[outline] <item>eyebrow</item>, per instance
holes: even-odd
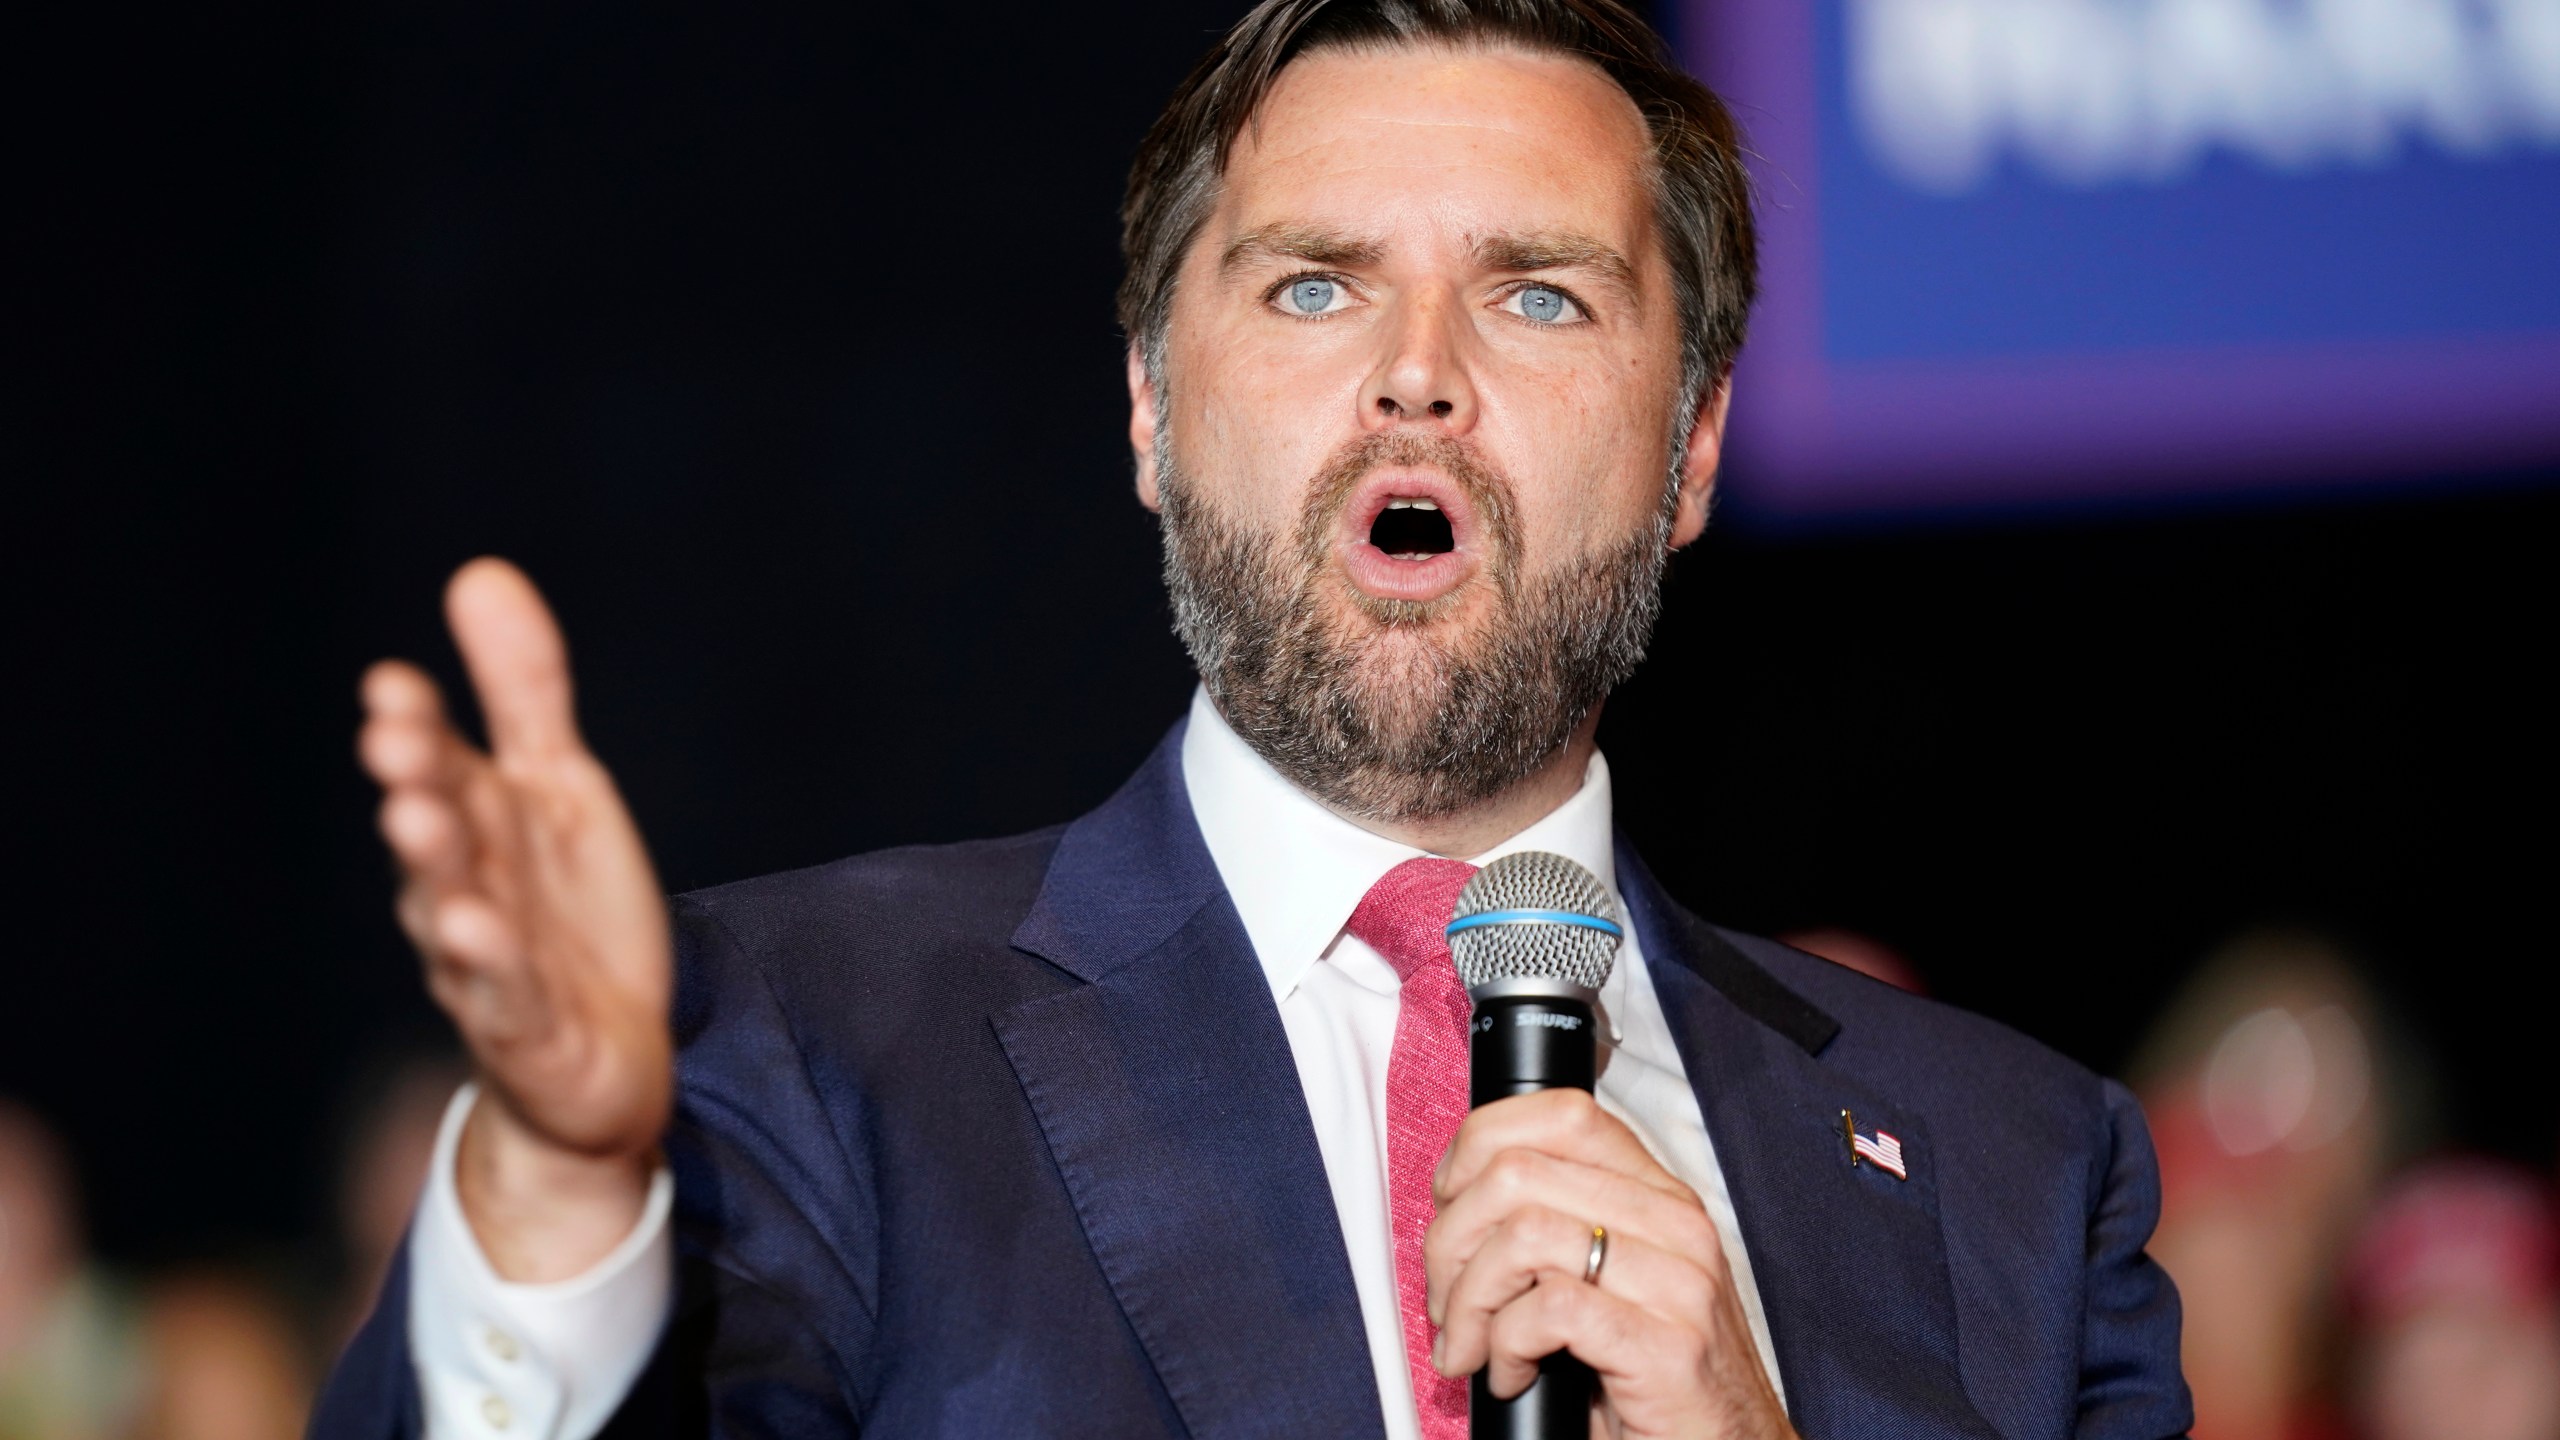
[[[1282,223],[1262,226],[1239,235],[1226,249],[1220,260],[1220,273],[1228,275],[1259,261],[1288,260],[1317,265],[1348,268],[1374,265],[1385,255],[1381,242],[1317,227]]]
[[[1572,232],[1536,232],[1527,234],[1480,237],[1473,243],[1477,261],[1487,269],[1526,272],[1578,267],[1595,273],[1602,281],[1631,296],[1638,290],[1635,268],[1620,251],[1602,241]]]
[[[1476,262],[1491,271],[1530,272],[1575,268],[1593,271],[1602,282],[1632,296],[1638,289],[1635,268],[1619,250],[1590,236],[1568,231],[1482,236],[1471,243]],[[1229,244],[1220,259],[1220,273],[1230,275],[1256,264],[1277,260],[1330,267],[1355,268],[1378,264],[1387,248],[1378,240],[1315,226],[1277,222],[1245,232]]]

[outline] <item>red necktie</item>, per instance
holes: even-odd
[[[1459,893],[1477,867],[1454,859],[1418,858],[1398,865],[1370,888],[1346,929],[1388,961],[1401,979],[1398,1021],[1389,1063],[1387,1093],[1389,1202],[1405,1344],[1423,1440],[1464,1440],[1468,1432],[1468,1381],[1440,1376],[1430,1365],[1433,1331],[1428,1315],[1423,1241],[1435,1212],[1432,1177],[1468,1110],[1468,1030],[1472,1007],[1455,971],[1445,933]]]

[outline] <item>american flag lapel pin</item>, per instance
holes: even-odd
[[[1851,1167],[1856,1168],[1862,1159],[1902,1182],[1908,1179],[1900,1141],[1890,1134],[1879,1129],[1871,1136],[1859,1133],[1850,1110],[1844,1109],[1840,1113],[1843,1133],[1849,1147]]]

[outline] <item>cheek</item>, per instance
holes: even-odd
[[[1195,486],[1213,496],[1226,514],[1251,519],[1264,530],[1294,525],[1308,485],[1334,452],[1357,436],[1356,428],[1342,421],[1353,412],[1358,383],[1304,354],[1280,356],[1210,340],[1189,349],[1173,374],[1173,424],[1177,455]]]
[[[1668,405],[1656,398],[1664,383],[1657,377],[1598,364],[1570,369],[1549,368],[1502,376],[1502,384],[1485,386],[1485,421],[1480,441],[1513,479],[1518,490],[1522,522],[1532,549],[1565,554],[1588,554],[1613,547],[1653,518],[1668,482]]]

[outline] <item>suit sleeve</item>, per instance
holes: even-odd
[[[307,1431],[312,1440],[413,1440],[424,1433],[420,1391],[409,1351],[407,1317],[409,1306],[409,1244],[405,1237],[388,1264],[373,1310],[342,1353],[316,1400]]]
[[[675,907],[677,1110],[664,1147],[674,1180],[675,1300],[655,1349],[601,1433],[603,1440],[858,1435],[860,1373],[871,1348],[876,1253],[868,1177],[850,1164],[779,1003],[754,959],[708,913],[680,899]],[[414,1232],[394,1259],[374,1311],[339,1362],[315,1407],[309,1433],[316,1440],[416,1440],[428,1434],[412,1325]]]
[[[2192,1402],[2180,1366],[2180,1302],[2171,1278],[2145,1251],[2159,1218],[2161,1195],[2159,1169],[2145,1120],[2131,1093],[2109,1080],[2103,1090],[2110,1146],[2087,1236],[2086,1313],[2080,1372],[2077,1435],[2084,1440],[2154,1440],[2186,1434],[2193,1422]]]
[[[673,1018],[678,1054],[677,1112],[665,1147],[674,1182],[679,1295],[661,1356],[627,1402],[605,1439],[666,1434],[729,1437],[856,1436],[875,1326],[877,1288],[875,1188],[827,1105],[782,1004],[753,954],[705,907],[680,898],[673,909],[679,970]]]

